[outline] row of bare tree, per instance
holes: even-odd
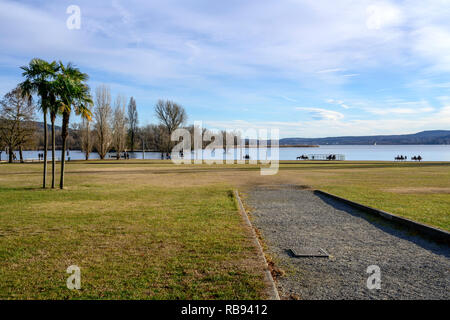
[[[68,138],[69,145],[73,148],[80,148],[85,154],[85,159],[89,160],[90,153],[95,149],[103,160],[110,151],[114,150],[118,160],[124,151],[134,151],[136,147],[141,150],[158,151],[163,155],[171,152],[175,142],[171,141],[170,137],[174,130],[184,125],[187,119],[186,113],[183,107],[171,101],[159,100],[155,106],[155,115],[159,120],[159,124],[154,124],[138,127],[138,116],[135,98],[131,97],[127,106],[126,100],[122,95],[117,96],[113,106],[110,90],[106,85],[101,85],[95,89],[94,105],[92,110],[93,116],[91,122],[83,117],[80,123],[74,123],[71,127]],[[26,94],[24,97],[18,87],[6,95],[0,103],[0,145],[0,150],[9,149],[9,161],[12,162],[14,158],[14,150],[19,150],[21,163],[23,161],[22,150],[36,149],[36,140],[43,138],[34,122],[36,107]],[[231,141],[236,140],[233,144],[237,145],[238,133],[221,131],[223,148]],[[202,148],[206,147],[214,133],[202,128]],[[191,149],[194,150],[194,125],[185,127],[191,134]],[[59,137],[60,129],[55,134]],[[57,139],[58,145],[61,139]]]
[[[137,119],[136,102],[132,96],[128,105],[128,109],[132,117],[127,118],[126,113],[127,102],[125,97],[118,95],[115,100],[114,107],[112,106],[112,102],[110,90],[107,86],[103,85],[96,88],[95,103],[93,110],[93,123],[84,119],[79,127],[81,143],[81,147],[85,154],[86,160],[89,160],[89,155],[95,145],[100,158],[104,159],[109,151],[114,147],[118,160],[122,152],[126,151],[128,131],[133,126],[128,126],[128,123],[137,123]],[[131,145],[134,150],[134,131]]]
[[[111,99],[110,89],[104,85],[97,87],[95,103],[92,99],[90,89],[87,83],[88,75],[82,72],[71,63],[65,64],[55,61],[49,62],[34,57],[28,65],[22,67],[24,80],[13,90],[5,95],[0,104],[0,158],[2,149],[8,148],[9,162],[13,161],[15,156],[14,151],[18,149],[20,153],[21,161],[23,161],[22,151],[38,132],[34,116],[37,109],[43,114],[43,139],[44,143],[43,160],[43,188],[46,188],[47,168],[48,132],[47,115],[50,115],[51,127],[51,187],[55,188],[56,158],[55,154],[57,134],[55,122],[58,116],[62,118],[62,124],[60,132],[61,144],[61,152],[60,189],[64,188],[65,158],[70,129],[70,119],[72,112],[81,117],[82,121],[78,126],[81,140],[81,146],[88,158],[94,144],[102,160],[113,147],[119,160],[121,152],[126,151],[128,135],[130,137],[131,151],[134,150],[138,132],[138,117],[135,99],[131,98],[128,107],[128,118],[126,114],[126,99],[120,95],[116,98],[113,110]],[[154,108],[161,125],[155,127],[154,139],[161,150],[169,152],[171,147],[170,134],[186,121],[186,115],[184,108],[170,101],[159,100]],[[37,98],[39,104],[33,105],[33,98]]]
[[[137,108],[135,99],[131,97],[128,103],[123,96],[118,95],[113,104],[109,87],[105,85],[101,85],[96,88],[94,103],[92,110],[92,119],[82,118],[80,123],[72,123],[67,140],[71,147],[76,146],[84,151],[86,161],[93,150],[97,151],[101,159],[105,158],[110,151],[115,151],[116,157],[120,160],[120,155],[126,151],[134,151],[136,147],[145,150],[158,151],[169,154],[174,144],[170,139],[170,134],[185,123],[187,118],[184,108],[178,104],[171,101],[159,100],[155,106],[155,115],[159,120],[159,124],[151,124],[143,127],[139,127]],[[35,114],[38,108],[28,94],[23,94],[19,86],[4,96],[0,103],[0,150],[8,150],[9,161],[13,162],[15,155],[14,151],[19,151],[21,163],[24,161],[22,150],[36,149],[37,145],[41,144],[45,134],[39,134],[42,128],[37,127]],[[61,145],[60,137],[61,129],[55,127],[55,146]],[[189,128],[193,133],[193,125]]]
[[[95,104],[93,110],[93,124],[86,120],[82,121],[78,128],[80,135],[80,144],[87,160],[94,147],[102,160],[111,150],[115,151],[117,159],[120,159],[122,153],[128,151],[133,152],[138,145],[143,150],[150,150],[159,151],[163,153],[169,153],[173,146],[173,142],[170,139],[171,134],[178,128],[184,124],[187,118],[184,108],[178,104],[168,100],[159,100],[155,106],[155,113],[160,123],[157,125],[152,124],[141,128],[138,127],[138,115],[136,106],[136,102],[132,96],[127,106],[126,99],[120,95],[116,97],[113,108],[111,95],[109,87],[105,85],[100,85],[95,92]],[[126,149],[128,145],[131,149]]]

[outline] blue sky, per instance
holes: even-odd
[[[190,122],[201,121],[210,128],[279,128],[281,137],[322,137],[326,136],[409,133],[432,129],[450,129],[450,1],[440,0],[371,1],[367,0],[348,1],[287,0],[207,1],[172,0],[158,1],[86,1],[82,0],[0,1],[0,95],[10,90],[22,79],[19,66],[27,64],[32,57],[70,61],[89,74],[92,89],[103,82],[111,87],[112,93],[136,97],[141,125],[156,122],[153,111],[154,103],[160,98],[172,99],[186,107]],[[81,10],[81,29],[69,30],[66,25],[68,5],[78,5]]]

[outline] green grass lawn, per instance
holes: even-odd
[[[196,187],[158,187],[145,184],[146,179],[152,179],[151,175],[145,174],[139,179],[118,179],[112,184],[110,174],[98,173],[82,175],[68,174],[67,190],[44,190],[31,188],[39,182],[39,165],[0,165],[0,299],[228,299],[253,299],[263,297],[262,273],[259,267],[254,249],[249,240],[229,187],[221,185]],[[81,267],[82,289],[70,291],[66,288],[67,268],[70,264]],[[15,171],[28,173],[11,176]]]
[[[383,163],[349,163],[336,166],[328,165],[322,167],[318,165],[310,168],[302,175],[305,184],[375,208],[381,209],[416,221],[450,231],[450,163]]]
[[[384,210],[450,231],[450,163],[434,163],[344,162],[340,163],[324,162],[283,162],[276,176],[261,176],[257,165],[174,165],[167,161],[131,161],[113,161],[71,162],[67,164],[66,190],[40,190],[42,164],[0,164],[0,298],[7,299],[250,299],[264,298],[263,271],[238,211],[231,191],[236,188],[243,191],[255,185],[286,184],[302,185],[326,191]],[[81,267],[82,289],[70,291],[66,288],[67,268],[70,264]]]

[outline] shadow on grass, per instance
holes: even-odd
[[[45,189],[41,187],[0,187],[0,192],[6,191],[10,192],[23,191],[42,191],[59,190],[59,188],[51,189],[53,188],[47,188]]]
[[[315,193],[315,195],[328,205],[338,210],[343,211],[355,217],[360,217],[379,229],[391,235],[411,242],[438,255],[443,255],[448,258],[450,258],[450,247],[446,244],[436,242],[425,235],[405,226],[362,211],[354,208],[349,205],[321,194]]]

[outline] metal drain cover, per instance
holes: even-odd
[[[290,250],[294,256],[295,257],[324,257],[328,258],[330,256],[329,255],[326,251],[321,248],[301,247],[293,247],[295,248],[290,248]]]

